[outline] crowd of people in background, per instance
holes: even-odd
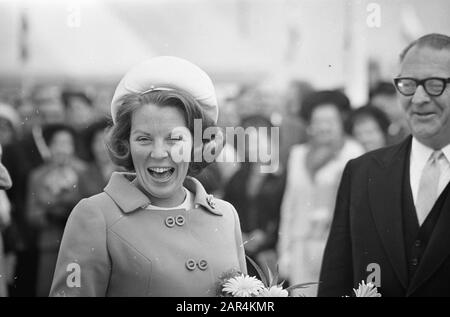
[[[356,108],[341,90],[318,91],[306,82],[292,82],[284,98],[269,98],[257,88],[246,87],[221,101],[221,127],[230,126],[280,128],[280,163],[276,172],[262,173],[259,163],[235,160],[211,164],[198,177],[207,191],[232,203],[239,214],[246,253],[261,265],[274,271],[279,267],[280,276],[290,284],[318,281],[322,257],[332,218],[336,194],[343,169],[349,160],[369,151],[400,142],[410,133],[396,99],[394,86],[388,82],[381,82],[371,88],[368,105]],[[39,86],[32,90],[29,96],[14,105],[0,102],[0,144],[3,149],[2,161],[10,173],[13,185],[9,190],[0,190],[0,228],[3,247],[1,284],[6,284],[9,296],[48,296],[60,243],[66,221],[73,207],[83,198],[101,192],[113,171],[119,170],[109,158],[104,140],[108,127],[108,118],[85,91],[63,89],[53,86]],[[247,144],[245,156],[262,146],[270,147],[270,137],[266,139],[260,137],[257,144]],[[317,288],[307,289],[307,295],[316,295]],[[233,146],[225,146],[224,152],[236,152]],[[256,275],[248,264],[250,273]]]
[[[10,173],[14,186],[1,199],[2,213],[9,217],[2,217],[2,233],[4,248],[3,264],[6,270],[2,275],[2,281],[9,285],[9,296],[48,296],[59,247],[66,221],[72,209],[81,199],[101,191],[112,173],[116,168],[110,161],[103,141],[107,120],[94,106],[90,98],[84,92],[70,91],[63,91],[57,86],[42,86],[34,88],[29,97],[16,107],[4,103],[0,105],[0,114],[1,144],[4,149],[2,161]]]

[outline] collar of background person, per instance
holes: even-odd
[[[129,213],[137,210],[141,208],[146,208],[150,203],[150,199],[140,190],[136,186],[136,174],[132,173],[114,172],[111,177],[110,180],[104,190],[119,207],[125,213]],[[221,216],[223,215],[216,207],[215,200],[212,195],[208,195],[200,182],[195,178],[187,176],[184,182],[184,186],[195,195],[194,202],[195,206],[201,206],[210,213],[217,216]]]

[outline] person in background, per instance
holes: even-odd
[[[268,118],[260,115],[252,115],[244,118],[240,125],[245,129],[251,127],[257,129],[261,127],[267,128],[268,136],[263,133],[251,135],[247,135],[245,161],[240,164],[240,168],[231,178],[225,187],[224,199],[236,206],[241,222],[246,253],[254,260],[259,262],[260,266],[265,268],[267,263],[272,271],[276,273],[276,246],[278,238],[278,231],[281,200],[284,190],[285,176],[281,168],[272,173],[265,173],[261,172],[262,161],[250,162],[251,157],[258,157],[257,153],[262,150],[266,153],[273,153],[265,150],[270,147],[270,130],[272,125]],[[252,275],[258,275],[251,265],[247,265]],[[258,142],[249,142],[257,138]]]
[[[378,108],[368,105],[355,109],[351,114],[349,120],[349,126],[348,128],[351,134],[364,148],[366,152],[367,152],[381,148],[387,145],[388,133],[388,129],[390,125],[390,122],[386,114]]]
[[[105,142],[107,133],[107,129],[109,124],[108,120],[104,119],[91,124],[83,133],[84,139],[84,145],[88,151],[86,152],[87,158],[87,172],[86,170],[87,177],[83,177],[80,181],[84,183],[80,187],[84,190],[83,197],[88,197],[100,193],[107,184],[113,172],[123,170],[114,164],[110,158]]]
[[[7,279],[10,273],[7,269],[7,263],[5,263],[5,258],[3,248],[3,241],[1,232],[4,226],[9,225],[10,219],[10,214],[9,216],[10,208],[8,199],[5,200],[6,196],[4,191],[12,187],[12,182],[8,171],[1,162],[2,156],[2,147],[0,143],[0,297],[6,297],[8,293],[7,292],[7,286],[8,282]]]
[[[410,133],[410,130],[403,112],[396,96],[396,92],[395,88],[391,82],[379,82],[370,93],[369,104],[383,111],[388,117],[390,121],[390,124],[388,128],[387,139],[387,144],[390,145],[397,144],[404,140]]]
[[[21,131],[20,138],[25,135],[32,133],[33,128],[36,124],[38,113],[37,115],[35,107],[33,104],[30,97],[24,96],[17,101],[16,109],[19,115],[21,126]]]
[[[81,193],[86,191],[80,185],[80,180],[86,173],[86,167],[84,163],[75,157],[75,132],[69,126],[62,124],[52,124],[45,127],[43,131],[43,137],[48,146],[51,155],[49,160],[38,168],[33,170],[30,174],[27,199],[27,218],[31,226],[38,230],[38,248],[39,254],[37,288],[37,296],[48,296],[58,252],[66,221],[72,209],[83,197]]]
[[[66,90],[62,92],[62,100],[65,107],[66,119],[67,124],[71,125],[75,130],[82,130],[88,128],[92,122],[96,120],[97,118],[93,103],[93,101],[84,92],[76,91]]]
[[[280,129],[280,161],[283,166],[286,166],[290,150],[293,145],[303,143],[307,141],[306,124],[304,118],[300,115],[302,112],[302,105],[305,98],[314,91],[313,87],[308,82],[296,80],[290,83],[287,95],[287,99],[281,122],[277,125]]]
[[[65,122],[73,128],[76,133],[76,138],[77,156],[83,160],[88,161],[91,159],[90,154],[91,149],[89,147],[90,145],[85,143],[85,140],[90,136],[85,134],[90,134],[90,126],[98,120],[99,116],[94,106],[93,102],[86,93],[80,91],[70,90],[66,90],[62,92],[62,99],[65,109]]]
[[[224,194],[225,186],[237,170],[239,170],[240,164],[237,153],[235,148],[234,139],[230,138],[226,138],[225,143],[214,164],[217,169],[218,174],[220,174],[220,189],[215,191],[219,198],[223,198]],[[240,122],[240,117],[237,109],[239,105],[236,102],[235,97],[224,98],[221,104],[221,111],[224,110],[218,120],[218,125],[222,130],[226,132],[227,127],[238,127]]]
[[[223,197],[223,181],[220,168],[218,162],[213,162],[205,168],[198,174],[196,176],[197,180],[201,183],[207,192],[210,193],[216,197],[221,198]]]
[[[43,85],[33,88],[30,95],[30,100],[24,103],[32,105],[34,110],[32,117],[26,118],[28,122],[32,122],[29,132],[22,135],[16,142],[4,147],[4,164],[10,173],[14,186],[7,192],[12,206],[12,223],[16,237],[8,239],[14,242],[13,250],[17,255],[17,265],[15,274],[16,278],[10,292],[11,296],[25,296],[30,297],[35,296],[36,286],[37,250],[37,233],[35,228],[29,226],[26,216],[26,199],[28,191],[28,179],[31,171],[41,165],[50,158],[50,153],[42,133],[43,127],[49,124],[64,122],[65,118],[64,108],[61,99],[60,87]]]
[[[308,127],[309,139],[307,143],[293,146],[290,153],[287,168],[287,181],[282,203],[278,247],[280,275],[288,280],[290,284],[294,284],[319,281],[320,265],[333,214],[333,208],[339,180],[342,172],[347,161],[362,154],[364,150],[358,143],[347,136],[344,131],[344,122],[351,108],[348,98],[339,91],[319,91],[310,95],[305,99],[303,111]],[[309,296],[315,296],[317,292],[317,285],[304,289],[302,293]]]

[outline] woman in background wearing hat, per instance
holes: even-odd
[[[218,141],[212,140],[200,141],[200,145],[193,142],[194,130],[194,119],[200,119],[203,130],[217,123],[218,108],[213,85],[208,75],[196,66],[182,59],[164,56],[151,59],[130,70],[119,84],[113,98],[111,111],[114,124],[110,130],[108,143],[111,156],[115,163],[128,169],[131,173],[114,173],[103,193],[82,200],[73,210],[66,227],[59,254],[50,296],[215,296],[217,282],[222,274],[233,269],[247,272],[239,222],[235,209],[231,204],[208,195],[200,183],[189,175],[205,166],[206,162],[188,162],[175,155],[180,149],[189,150],[189,156],[203,150],[218,154]]]
[[[308,124],[308,141],[304,144],[295,145],[291,148],[287,168],[287,177],[286,188],[282,199],[278,248],[280,275],[288,279],[291,284],[310,282],[319,282],[320,265],[333,214],[336,194],[343,169],[349,160],[363,154],[363,147],[345,134],[344,123],[347,115],[351,108],[350,102],[344,93],[334,90],[332,91],[317,91],[307,96],[303,102],[301,114]],[[317,296],[317,285],[314,285],[300,291],[304,296]]]

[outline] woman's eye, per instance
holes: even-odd
[[[180,136],[176,137],[170,137],[170,140],[173,141],[180,141],[184,139]]]
[[[138,137],[136,140],[139,142],[146,142],[150,140],[150,138],[146,137]]]

